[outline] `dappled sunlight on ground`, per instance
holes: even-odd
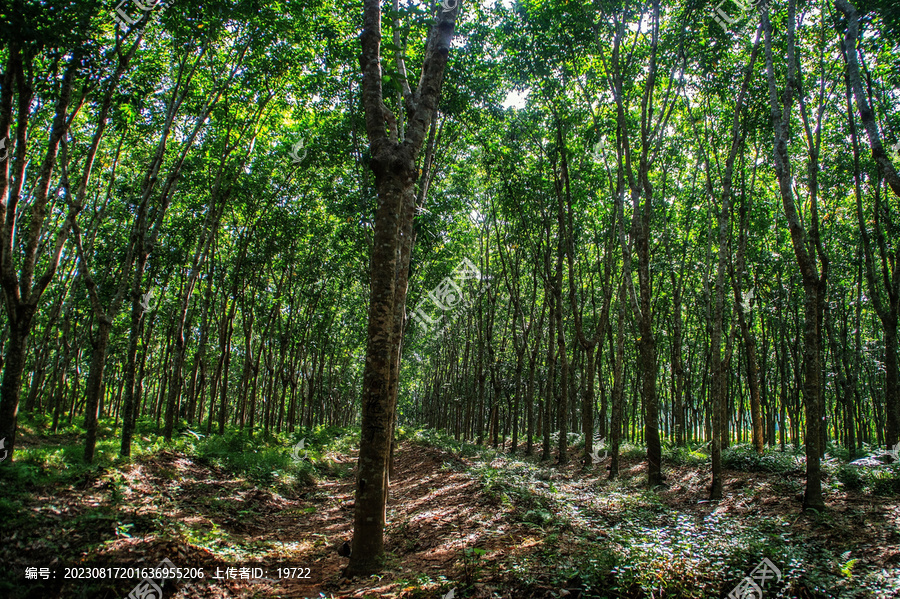
[[[895,500],[834,490],[827,494],[829,514],[819,519],[800,515],[802,472],[780,474],[726,471],[724,500],[708,502],[709,475],[705,468],[663,463],[668,487],[655,493],[645,489],[646,463],[640,458],[621,458],[619,479],[608,481],[608,459],[584,468],[581,452],[572,451],[570,462],[563,466],[485,450],[483,457],[461,456],[427,445],[405,441],[398,446],[387,514],[386,567],[378,577],[346,580],[341,573],[347,562],[335,549],[351,537],[355,481],[350,467],[308,486],[275,484],[262,488],[204,459],[169,451],[139,457],[119,470],[101,470],[52,496],[36,493],[27,508],[55,528],[45,530],[65,547],[95,547],[85,555],[85,564],[150,567],[167,558],[180,567],[205,568],[206,581],[166,586],[166,598],[275,597],[385,597],[411,599],[440,596],[457,587],[456,598],[544,598],[577,595],[587,583],[569,572],[584,571],[586,562],[640,564],[644,571],[658,573],[658,580],[643,579],[618,597],[636,597],[647,588],[668,589],[658,596],[679,597],[677,589],[703,588],[716,595],[754,563],[727,567],[709,562],[716,555],[728,555],[734,538],[761,522],[794,543],[816,543],[840,555],[852,542],[853,556],[868,568],[900,568],[900,507]],[[14,536],[0,551],[0,559],[37,566],[48,543],[42,538],[23,540]],[[230,566],[264,568],[264,577],[210,581],[210,577]],[[94,597],[124,597],[134,585],[133,580],[101,583]],[[277,578],[278,567],[308,568],[309,578]],[[323,458],[337,464],[355,464],[355,453],[329,453]]]

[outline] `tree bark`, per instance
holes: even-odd
[[[796,75],[795,27],[796,0],[789,0],[787,21],[787,76],[780,106],[776,87],[772,48],[772,29],[767,5],[761,11],[761,21],[765,35],[766,67],[772,120],[774,125],[774,156],[775,170],[790,232],[793,248],[802,278],[804,293],[803,363],[804,367],[803,388],[806,412],[806,432],[807,482],[804,498],[804,509],[825,510],[822,492],[820,463],[822,454],[821,440],[824,412],[820,381],[821,370],[820,353],[820,321],[827,278],[827,264],[818,239],[814,180],[810,180],[811,192],[812,251],[818,253],[822,263],[821,276],[816,264],[815,254],[811,253],[808,233],[802,224],[793,197],[793,180],[788,149],[789,128],[794,91],[800,89]],[[818,165],[814,153],[811,157],[810,173],[814,176]],[[817,148],[809,151],[815,153]]]
[[[614,356],[614,377],[612,393],[612,413],[610,429],[610,449],[611,457],[609,475],[610,480],[615,479],[619,473],[619,451],[621,435],[624,403],[624,346],[626,299],[626,285],[624,281],[619,286],[619,291],[617,305],[617,329]],[[611,346],[613,337],[610,329],[609,336]]]
[[[99,319],[96,336],[92,344],[93,348],[92,360],[86,385],[85,419],[84,424],[86,432],[84,459],[87,464],[92,463],[96,444],[99,406],[107,351],[112,324],[108,319]]]
[[[843,53],[845,58],[846,74],[848,86],[853,92],[863,125],[867,135],[873,158],[878,167],[879,172],[895,195],[900,198],[900,176],[884,149],[880,136],[878,126],[875,120],[875,114],[870,105],[862,84],[857,57],[857,43],[859,36],[859,17],[854,5],[848,0],[834,0],[835,7],[847,17],[847,27],[843,43]]]
[[[379,0],[365,0],[362,43],[363,101],[371,156],[370,167],[374,175],[379,204],[375,214],[374,243],[372,248],[366,361],[363,374],[361,439],[358,463],[353,536],[350,560],[346,571],[347,575],[367,575],[381,570],[384,550],[384,528],[388,487],[390,445],[394,416],[392,393],[392,358],[395,346],[395,303],[398,299],[398,263],[403,241],[401,223],[407,204],[414,201],[413,189],[417,178],[416,161],[435,112],[459,7],[438,13],[437,21],[428,38],[421,78],[414,94],[403,79],[406,118],[405,138],[400,141],[396,119],[383,102],[381,62],[381,8]]]
[[[26,176],[26,139],[34,92],[24,70],[32,70],[31,59],[25,64],[19,45],[13,41],[8,50],[6,71],[0,93],[0,139],[8,139],[12,114],[13,82],[18,82],[18,107],[16,156],[5,159],[0,166],[0,279],[10,330],[10,338],[4,363],[3,380],[0,384],[0,440],[4,440],[9,459],[5,463],[11,463],[14,456],[17,419],[25,361],[25,350],[41,297],[56,273],[62,250],[79,208],[70,201],[68,212],[52,243],[48,238],[43,240],[46,224],[50,185],[61,144],[84,99],[68,115],[77,74],[82,62],[81,52],[74,52],[70,58],[61,81],[44,158],[39,167],[28,218],[22,218],[17,210]],[[50,248],[46,260],[39,260],[38,254],[45,245]],[[36,267],[43,261],[45,268],[35,281]],[[9,170],[10,162],[14,170],[14,185],[10,187]],[[21,261],[14,260],[13,252],[22,247]],[[21,232],[16,230],[21,221]],[[16,271],[18,261],[22,268]]]
[[[849,0],[835,0],[835,5],[849,20],[843,44],[848,122],[853,145],[854,163],[854,185],[859,229],[864,253],[866,279],[873,306],[884,328],[885,400],[886,423],[885,441],[889,448],[900,442],[900,368],[898,364],[897,330],[900,319],[900,268],[895,249],[892,257],[884,238],[880,220],[887,219],[888,230],[896,226],[891,221],[891,210],[882,210],[880,189],[875,188],[874,225],[875,241],[881,255],[882,271],[882,286],[878,284],[875,268],[875,256],[863,209],[860,155],[856,123],[852,110],[851,91],[855,98],[868,138],[873,157],[877,164],[880,172],[896,195],[900,196],[897,173],[882,146],[875,117],[861,83],[856,51],[859,28],[858,14]]]

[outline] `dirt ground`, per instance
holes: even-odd
[[[533,525],[517,521],[515,509],[482,492],[479,481],[465,471],[466,461],[432,447],[404,442],[398,447],[388,512],[386,569],[379,577],[351,580],[341,576],[348,559],[338,555],[336,548],[351,537],[355,455],[330,455],[329,460],[347,467],[345,477],[328,479],[291,496],[256,487],[216,467],[181,454],[164,452],[129,465],[120,481],[101,475],[52,496],[37,496],[27,509],[56,527],[42,527],[43,535],[4,531],[0,557],[16,574],[28,567],[78,565],[47,552],[47,537],[83,559],[84,566],[151,567],[166,559],[181,568],[204,568],[205,580],[163,586],[165,598],[347,598],[376,597],[405,598],[444,597],[458,585],[473,589],[466,597],[559,597],[562,590],[537,582],[551,579],[550,565],[541,571],[542,534]],[[838,549],[846,545],[848,536],[859,539],[857,554],[872,567],[900,568],[897,532],[900,528],[900,506],[890,498],[830,494],[828,525],[813,525],[799,514],[797,498],[773,475],[727,472],[725,500],[713,504],[704,500],[708,475],[698,468],[667,467],[671,488],[660,493],[662,502],[688,515],[703,516],[716,512],[752,519],[757,513],[782,513],[791,520],[790,528]],[[598,489],[606,475],[601,466],[586,474],[575,461],[551,474],[558,491],[569,494],[586,515],[603,513],[608,520],[625,507],[609,503]],[[60,570],[50,582],[20,580],[24,597],[126,597],[136,581],[61,580]],[[524,587],[518,575],[503,569],[509,557],[529,558],[536,571],[529,572],[532,582]],[[196,540],[205,531],[222,540],[215,553],[199,547]],[[639,460],[622,460],[623,475],[639,475],[644,466]],[[239,578],[212,579],[218,570],[224,576],[228,567],[263,568],[234,574]],[[85,519],[98,510],[109,515],[85,527]],[[480,548],[477,559],[466,558],[465,548]],[[100,548],[86,553],[77,549],[100,542]],[[135,524],[127,534],[121,523],[127,521]]]

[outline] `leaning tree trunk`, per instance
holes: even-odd
[[[869,236],[863,221],[859,188],[860,184],[858,148],[854,140],[855,177],[860,230],[866,257],[866,271],[874,306],[884,328],[885,342],[886,393],[885,400],[886,422],[886,442],[889,447],[900,442],[900,373],[898,369],[897,328],[900,317],[900,268],[895,260],[882,254],[883,263],[891,263],[893,271],[890,276],[885,272],[885,294],[880,293],[876,286]],[[857,46],[859,35],[859,16],[853,4],[847,0],[835,0],[834,5],[847,17],[847,27],[843,41],[849,122],[852,138],[856,139],[856,128],[852,114],[849,96],[851,92],[856,101],[863,127],[867,135],[873,159],[877,165],[879,173],[896,196],[900,197],[900,178],[894,165],[884,149],[875,116],[862,82],[857,56]],[[876,189],[876,212],[878,211],[879,193]],[[881,232],[876,219],[876,236],[880,236]],[[883,249],[887,246],[882,243],[878,246]]]
[[[28,206],[17,213],[19,199],[26,180],[26,166],[32,163],[26,159],[25,146],[34,95],[33,87],[24,74],[32,71],[32,57],[24,59],[18,43],[12,43],[7,50],[7,63],[0,89],[0,139],[8,139],[12,115],[14,79],[18,88],[16,156],[10,155],[0,163],[0,279],[10,330],[10,335],[0,393],[0,441],[5,441],[9,459],[3,461],[11,464],[14,453],[17,418],[25,360],[25,350],[41,297],[55,275],[68,234],[78,210],[75,202],[71,202],[63,224],[59,226],[54,241],[45,233],[51,225],[47,222],[51,183],[61,143],[74,117],[68,114],[77,75],[82,62],[81,52],[76,52],[71,55],[60,83],[44,157],[37,169],[37,178],[29,192],[31,199]],[[47,255],[39,257],[40,250],[48,248]],[[9,173],[10,163],[13,169],[12,185]],[[35,273],[39,265],[44,269],[42,273]],[[13,256],[14,251],[21,255]]]

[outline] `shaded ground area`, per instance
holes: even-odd
[[[89,578],[63,580],[65,567],[152,567],[166,559],[180,568],[203,568],[205,579],[178,583],[156,579],[166,598],[275,597],[444,597],[453,589],[455,597],[723,597],[766,556],[781,570],[779,580],[768,581],[766,597],[900,597],[900,509],[897,499],[829,489],[827,515],[801,517],[802,469],[781,474],[728,471],[725,501],[705,502],[708,477],[704,466],[667,466],[668,489],[655,494],[643,489],[644,465],[639,457],[624,457],[620,481],[606,481],[605,460],[585,470],[577,458],[561,468],[488,450],[451,451],[408,439],[398,446],[388,517],[386,568],[381,576],[348,581],[340,574],[347,561],[335,548],[350,537],[353,512],[353,451],[323,455],[332,473],[313,484],[256,484],[203,458],[167,450],[114,469],[101,469],[64,488],[35,488],[23,504],[3,503],[4,512],[17,510],[0,531],[2,574],[14,583],[13,597],[125,597],[141,579],[103,580],[86,571]],[[27,566],[56,569],[56,579],[24,580]]]

